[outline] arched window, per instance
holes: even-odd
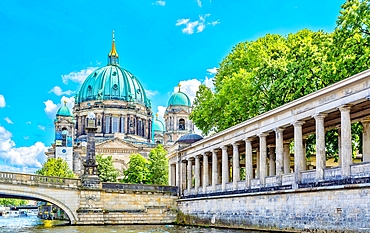
[[[105,133],[110,133],[110,117],[108,116],[106,116],[105,121]]]
[[[178,129],[181,130],[185,130],[185,120],[181,118],[179,121]]]

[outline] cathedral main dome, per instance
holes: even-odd
[[[98,69],[91,73],[85,80],[80,89],[75,101],[79,104],[87,101],[120,100],[126,101],[132,103],[136,103],[144,105],[148,108],[151,108],[151,102],[147,97],[144,88],[138,79],[130,72],[119,65],[119,57],[115,47],[115,41],[113,37],[112,44],[112,48],[108,56],[108,65]]]
[[[131,73],[118,65],[109,64],[106,66],[98,69],[91,73],[86,79],[82,85],[78,94],[77,98],[76,103],[79,103],[92,100],[98,101],[109,100],[123,100],[128,102],[132,102],[142,104],[149,108],[151,104],[140,81]]]

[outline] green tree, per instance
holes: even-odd
[[[149,181],[151,184],[164,185],[168,185],[168,159],[166,158],[167,152],[163,147],[162,145],[158,145],[158,146],[150,151],[149,156],[149,162],[148,166],[150,174],[149,177]]]
[[[26,200],[19,199],[7,198],[0,198],[0,205],[3,206],[23,206],[27,205],[28,201]]]
[[[101,181],[104,182],[117,182],[117,178],[119,174],[119,173],[115,167],[114,168],[112,156],[108,156],[104,158],[103,155],[99,154],[96,156],[96,160],[98,165],[98,175]]]
[[[148,166],[150,162],[141,155],[137,153],[134,153],[129,156],[130,160],[128,164],[129,168],[128,169],[124,171],[124,179],[121,180],[121,182],[129,183],[142,184],[148,184],[149,182],[149,176],[150,174]]]
[[[196,95],[190,117],[199,129],[205,134],[213,131],[217,132],[225,129],[315,91],[336,81],[329,73],[336,68],[328,55],[333,41],[332,35],[321,31],[315,32],[306,29],[284,36],[269,34],[254,41],[241,42],[233,48],[231,52],[222,62],[214,80],[215,88],[214,93],[202,85]]]
[[[43,165],[43,167],[35,172],[36,174],[46,176],[50,176],[68,178],[75,178],[75,176],[73,172],[69,167],[66,161],[61,158],[49,158]]]

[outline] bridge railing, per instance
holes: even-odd
[[[31,174],[19,173],[4,172],[0,172],[0,183],[9,183],[18,184],[35,185],[44,184],[50,186],[59,186],[76,188],[81,185],[81,180],[79,179],[64,178],[56,177],[43,176]]]

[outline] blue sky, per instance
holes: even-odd
[[[268,33],[288,34],[305,28],[332,32],[343,0],[218,0],[169,0],[157,1],[153,0],[81,1],[40,1],[36,0],[28,1],[5,0],[0,3],[0,171],[10,171],[33,172],[45,161],[44,150],[53,143],[54,131],[53,120],[57,109],[61,106],[62,100],[66,99],[71,108],[74,97],[85,77],[96,68],[107,65],[107,55],[110,50],[112,29],[115,31],[115,38],[121,66],[137,76],[145,88],[152,101],[154,113],[158,112],[162,114],[170,96],[174,91],[178,83],[182,84],[181,89],[193,98],[198,87],[202,82],[211,87],[214,73],[219,64],[237,43],[248,40],[254,40]]]

